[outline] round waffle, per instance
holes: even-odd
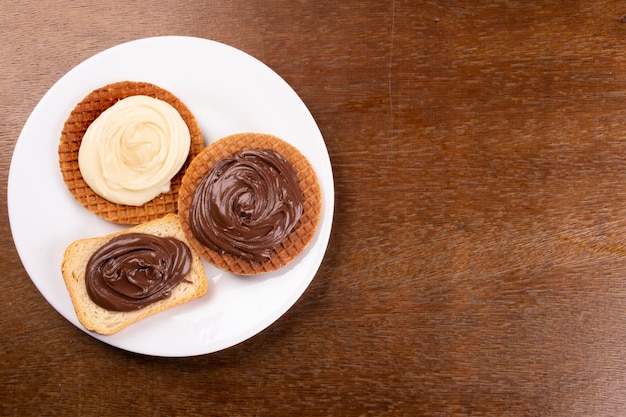
[[[93,213],[111,222],[122,224],[138,224],[161,217],[166,214],[176,212],[178,193],[184,172],[191,161],[204,147],[202,135],[197,120],[183,102],[170,92],[150,83],[142,82],[123,81],[104,86],[93,91],[75,106],[64,124],[58,149],[60,167],[66,186],[79,203]],[[133,95],[145,95],[165,101],[177,110],[189,128],[191,140],[189,156],[180,171],[172,178],[169,192],[163,193],[141,206],[131,206],[114,203],[103,198],[95,193],[84,180],[79,169],[78,154],[82,139],[89,125],[104,111],[120,100]]]
[[[321,189],[316,175],[308,160],[293,146],[272,135],[256,133],[239,133],[221,139],[205,148],[193,159],[184,175],[179,193],[178,210],[183,230],[192,247],[206,260],[222,270],[242,275],[252,275],[277,270],[296,258],[312,240],[319,222],[321,213]],[[299,186],[304,198],[302,216],[292,232],[277,246],[269,259],[263,262],[253,262],[231,254],[218,252],[201,244],[192,234],[189,221],[189,212],[194,193],[201,180],[219,160],[241,151],[255,149],[272,149],[287,159],[296,171]]]

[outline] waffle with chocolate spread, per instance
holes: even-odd
[[[220,269],[242,275],[252,275],[276,270],[288,264],[301,254],[313,238],[320,220],[322,199],[320,186],[313,167],[297,148],[273,135],[257,133],[240,133],[223,138],[208,146],[195,157],[185,172],[179,193],[178,210],[183,230],[192,247],[206,260]],[[260,173],[256,173],[254,164],[269,158],[271,167]],[[295,176],[293,182],[274,171],[291,171]],[[211,191],[201,191],[208,179],[209,186],[215,185]],[[211,223],[212,230],[205,230],[204,221]],[[196,213],[206,211],[201,219],[196,218]]]

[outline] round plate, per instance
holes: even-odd
[[[61,78],[41,99],[26,122],[15,147],[8,178],[8,206],[11,228],[17,251],[32,281],[50,304],[69,321],[101,341],[128,351],[149,355],[173,357],[200,355],[224,349],[246,340],[272,324],[294,304],[312,281],[322,261],[330,235],[334,205],[334,188],[331,164],[323,138],[312,116],[300,98],[284,80],[260,61],[237,49],[217,42],[198,38],[169,36],[142,39],[122,44],[99,53],[78,65]],[[150,82],[171,91],[187,105],[197,118],[206,144],[228,135],[240,132],[264,132],[280,137],[298,148],[309,160],[317,173],[322,191],[322,212],[318,229],[312,242],[301,256],[279,271],[254,277],[241,277],[221,271],[204,263],[209,281],[209,290],[205,296],[143,320],[109,337],[88,332],[79,323],[61,275],[60,266],[65,248],[76,239],[99,236],[120,230],[123,226],[112,224],[86,211],[69,193],[60,174],[57,149],[63,124],[74,106],[92,90],[110,83],[125,80]]]

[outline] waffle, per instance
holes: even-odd
[[[221,139],[207,147],[194,158],[184,175],[179,193],[178,210],[183,230],[192,247],[206,260],[220,269],[240,275],[253,275],[276,270],[284,266],[296,258],[312,240],[319,222],[321,213],[321,192],[319,183],[313,168],[305,157],[293,146],[274,136],[256,133],[239,133]],[[296,172],[300,188],[304,198],[302,216],[292,232],[286,237],[267,260],[263,262],[254,262],[226,253],[215,251],[202,245],[192,234],[189,222],[189,212],[194,193],[199,183],[217,161],[246,149],[264,149],[274,149],[290,162]]]
[[[191,161],[204,147],[202,135],[195,117],[182,101],[170,92],[152,84],[141,82],[124,81],[107,85],[93,91],[74,107],[66,121],[62,130],[58,149],[60,168],[67,188],[78,202],[91,212],[113,223],[132,225],[159,218],[168,213],[175,213],[177,209],[177,197],[184,172]],[[169,192],[163,193],[141,206],[129,206],[111,202],[96,194],[83,179],[78,165],[78,153],[82,139],[89,125],[105,110],[120,100],[133,95],[145,95],[162,100],[170,104],[178,111],[189,128],[191,140],[189,156],[180,171],[172,179]]]

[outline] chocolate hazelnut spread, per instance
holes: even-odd
[[[271,149],[258,149],[243,151],[219,160],[200,182],[194,194],[190,208],[189,219],[192,234],[203,245],[213,250],[238,256],[250,261],[262,262],[270,258],[272,252],[294,228],[303,213],[303,197],[294,168],[283,156]]]
[[[102,246],[91,256],[86,268],[86,286],[89,297],[98,305],[106,309],[116,311],[130,311],[139,309],[170,296],[172,289],[178,285],[190,271],[192,259],[190,249],[184,242],[172,237],[160,237],[143,233],[128,233],[117,236]]]

